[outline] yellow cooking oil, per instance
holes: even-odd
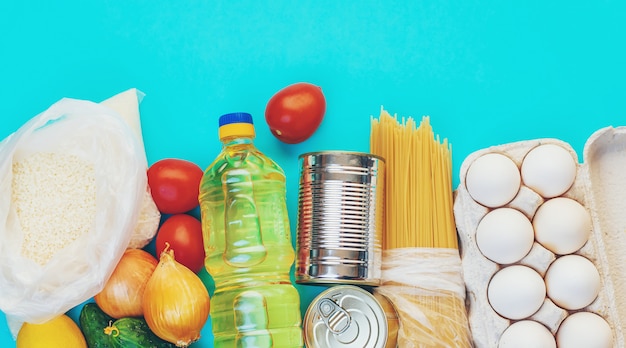
[[[286,200],[285,173],[275,162],[256,148],[253,142],[255,133],[251,115],[247,113],[230,113],[219,117],[219,136],[223,146],[221,152],[205,172],[201,182],[199,195],[204,245],[206,253],[205,266],[215,283],[216,288],[211,300],[211,318],[215,347],[277,347],[286,348],[303,346],[299,295],[290,278],[290,271],[295,255],[291,240]]]

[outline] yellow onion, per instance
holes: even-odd
[[[141,249],[127,249],[120,260],[101,292],[94,296],[94,300],[103,311],[110,316],[117,319],[124,317],[139,317],[143,316],[143,297],[145,288],[148,281],[158,263],[157,259],[147,252]]]
[[[169,243],[166,243],[165,250],[161,253],[159,263],[149,280],[144,293],[143,305],[145,320],[152,331],[159,337],[180,347],[186,347],[200,338],[200,333],[208,318],[210,306],[210,300],[208,292],[204,284],[198,276],[188,268],[176,261],[174,255],[174,251],[169,248]]]

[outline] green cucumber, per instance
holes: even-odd
[[[109,347],[109,337],[104,332],[104,328],[106,327],[115,320],[102,311],[97,305],[96,303],[88,303],[83,306],[79,316],[79,323],[87,342],[88,348],[105,348]]]
[[[162,340],[151,331],[144,319],[140,318],[121,318],[116,320],[105,313],[98,307],[96,303],[86,303],[82,309],[79,318],[80,325],[87,342],[89,348],[176,348],[174,344]]]

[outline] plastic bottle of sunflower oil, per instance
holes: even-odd
[[[219,120],[219,136],[223,146],[222,151],[205,172],[201,182],[199,198],[206,256],[205,265],[215,282],[216,289],[211,301],[211,317],[215,347],[281,347],[303,347],[299,294],[291,281],[289,272],[294,260],[295,253],[291,241],[289,222],[287,214],[285,176],[283,170],[273,161],[257,149],[253,143],[255,133],[251,115],[247,113],[232,113],[221,116]]]

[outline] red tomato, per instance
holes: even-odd
[[[201,222],[193,216],[186,214],[174,214],[164,221],[157,232],[155,245],[156,249],[156,255],[159,256],[165,248],[167,243],[169,243],[169,248],[174,251],[174,256],[177,261],[196,273],[200,271],[204,265],[205,254],[202,235]]]
[[[273,135],[283,142],[290,144],[294,144],[299,143],[309,138],[317,129],[321,123],[326,110],[326,103],[325,98],[320,87],[309,83],[301,82],[290,85],[279,91],[270,99],[266,107],[265,114],[266,121]]]
[[[199,203],[198,199],[200,182],[203,175],[203,170],[197,165],[189,161],[179,159],[170,158],[160,160],[150,166],[147,173],[148,177],[148,184],[151,190],[152,196],[159,211],[166,214],[175,214],[187,212],[195,208]]]

